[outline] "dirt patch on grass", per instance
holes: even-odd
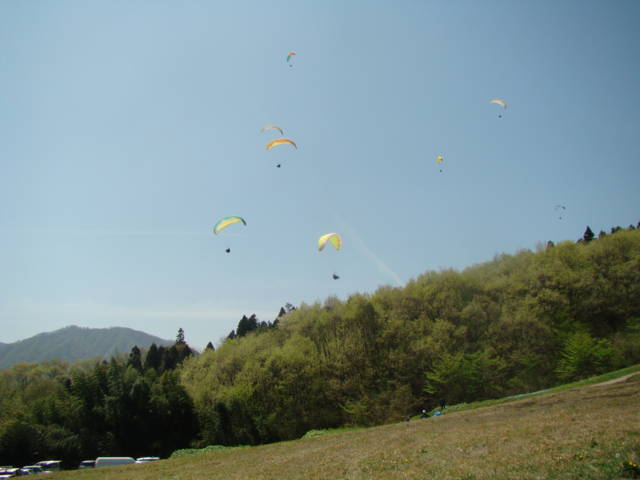
[[[596,384],[591,385],[591,387],[597,387],[609,385],[617,383],[620,383],[625,382],[632,377],[634,377],[638,375],[640,375],[640,372],[635,372],[630,374],[614,379],[604,382]]]

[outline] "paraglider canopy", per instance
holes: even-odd
[[[336,250],[341,250],[342,240],[339,234],[335,233],[328,233],[321,236],[318,240],[318,250],[321,251],[323,250],[328,242],[332,244]]]
[[[224,229],[233,224],[241,222],[246,226],[247,225],[246,221],[242,218],[237,216],[231,216],[223,218],[216,223],[213,228],[213,234],[217,234]]]
[[[340,278],[337,274],[334,273],[332,276],[333,279],[336,280]]]
[[[277,138],[267,143],[265,147],[265,150],[270,150],[275,147],[281,145],[288,144],[294,146],[297,150],[297,145],[292,140],[284,138]]]
[[[496,104],[501,106],[504,109],[508,108],[507,107],[507,103],[503,100],[500,98],[495,98],[491,100],[490,99],[490,103]]]
[[[264,132],[270,130],[275,130],[279,131],[282,136],[283,134],[283,130],[279,127],[275,125],[267,125],[263,127],[262,126],[261,132]]]
[[[291,58],[297,54],[294,52],[289,52],[287,55],[287,56],[286,60],[290,67],[292,66],[290,62]]]

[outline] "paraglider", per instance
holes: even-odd
[[[297,145],[292,140],[284,138],[278,138],[273,140],[272,140],[266,144],[265,149],[266,150],[268,151],[277,146],[287,144],[294,146],[297,150]]]
[[[246,227],[247,223],[242,217],[235,216],[231,216],[223,218],[216,223],[213,228],[213,233],[217,235],[219,233],[226,228],[236,223],[243,223]],[[228,246],[225,250],[226,253],[230,253],[231,249]]]
[[[436,163],[439,165],[443,163],[444,159],[442,156],[438,156],[436,159]],[[440,170],[441,174],[443,170],[441,168]]]
[[[328,233],[319,237],[318,242],[318,250],[320,251],[324,250],[324,249],[327,244],[331,244],[336,250],[340,250],[342,245],[342,240],[340,235],[336,233]],[[334,272],[332,275],[333,280],[337,280],[341,277]]]
[[[280,132],[280,136],[284,134],[282,129],[279,127],[275,125],[267,125],[263,127],[262,126],[261,132],[264,132],[270,130],[276,130]]]
[[[490,103],[496,104],[500,106],[504,109],[508,108],[507,107],[507,103],[503,100],[500,98],[495,98],[491,100],[490,100],[489,104]],[[502,115],[500,114],[499,113],[498,118],[502,118]]]
[[[277,138],[267,143],[265,147],[265,150],[270,150],[275,147],[280,145],[284,145],[288,144],[293,146],[296,150],[297,149],[297,145],[292,140],[284,138]],[[276,166],[277,168],[281,168],[282,164],[278,163]]]
[[[287,56],[286,60],[289,65],[289,67],[291,67],[293,66],[290,61],[292,57],[296,55],[296,53],[294,52],[289,52],[287,55]]]
[[[563,214],[566,209],[566,206],[558,204],[558,205],[555,206],[554,209],[559,214],[558,219],[561,220],[563,219]]]

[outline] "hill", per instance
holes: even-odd
[[[131,478],[132,469],[136,469],[136,478],[142,480],[161,478],[218,479],[361,479],[428,478],[482,480],[557,478],[568,479],[588,478],[593,479],[632,478],[625,475],[625,463],[631,460],[638,464],[640,443],[638,439],[637,406],[640,402],[640,376],[636,374],[623,376],[616,381],[557,390],[482,408],[453,410],[441,416],[363,429],[318,435],[310,435],[298,440],[254,447],[231,448],[146,464],[99,470],[63,472],[52,475],[53,479],[83,480],[87,479],[118,480]]]
[[[134,345],[145,349],[153,343],[157,345],[171,345],[173,342],[139,331],[122,327],[115,327],[102,329],[84,328],[76,326],[69,326],[52,332],[41,333],[27,339],[12,343],[0,345],[0,368],[6,368],[17,363],[26,362],[40,362],[55,359],[59,359],[71,362],[98,357],[107,358],[120,353],[128,353]]]

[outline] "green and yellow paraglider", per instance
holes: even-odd
[[[230,217],[225,217],[221,219],[214,225],[213,229],[213,233],[217,235],[223,230],[232,225],[236,223],[241,223],[246,226],[247,224],[245,220],[241,217],[237,216],[228,216]],[[230,253],[231,250],[228,246],[225,250],[226,253]]]

